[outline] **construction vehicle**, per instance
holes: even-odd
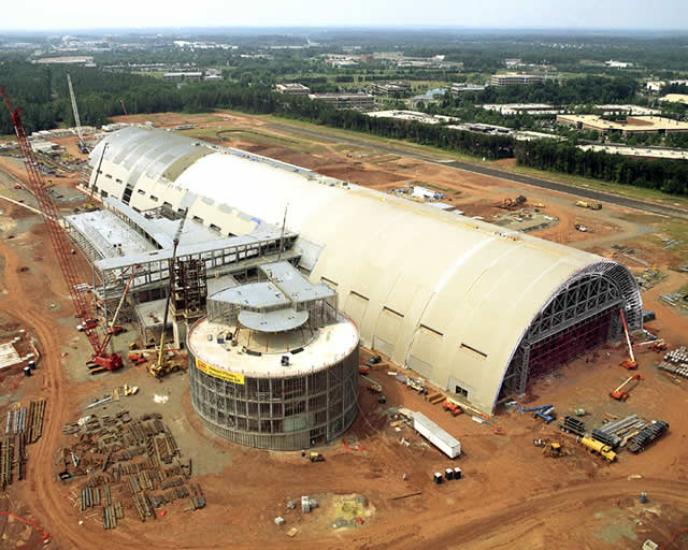
[[[20,110],[13,106],[4,88],[0,87],[0,95],[10,115],[24,160],[27,173],[28,187],[36,200],[44,222],[47,228],[50,240],[74,307],[76,317],[80,319],[83,330],[88,339],[93,351],[90,364],[93,368],[92,373],[117,370],[122,367],[122,357],[117,353],[110,353],[107,349],[112,335],[107,335],[103,340],[98,331],[98,320],[92,313],[91,301],[88,295],[90,286],[82,281],[72,257],[73,248],[67,233],[60,223],[58,210],[44,183],[39,166],[29,142],[23,124]]]
[[[650,340],[643,342],[633,344],[634,347],[639,348],[644,348],[646,347],[653,351],[657,352],[661,352],[667,350],[667,346],[664,339],[659,339],[655,340]]]
[[[325,461],[325,457],[320,453],[318,452],[312,451],[308,453],[307,457],[310,462],[314,463],[319,462],[323,462]]]
[[[551,458],[560,458],[563,454],[563,447],[561,443],[557,441],[549,441],[551,442],[546,442],[543,448],[543,456]]]
[[[145,363],[147,360],[146,356],[142,353],[134,352],[130,352],[128,355],[128,359],[131,363],[135,365],[139,365]]]
[[[520,413],[525,413],[532,412],[534,418],[538,418],[542,419],[545,423],[549,424],[556,419],[556,413],[553,405],[549,404],[544,405],[529,407],[519,407],[518,409]]]
[[[533,445],[537,447],[542,449],[543,455],[547,457],[557,458],[563,455],[563,446],[560,441],[553,441],[546,439],[533,439]]]
[[[498,208],[509,209],[513,209],[521,207],[527,203],[527,197],[523,195],[519,195],[514,198],[508,197],[504,199],[496,205]]]
[[[579,200],[575,202],[576,206],[593,210],[601,210],[602,208],[602,204],[598,202],[590,202]]]
[[[369,368],[373,366],[381,363],[382,359],[383,358],[379,355],[373,355],[367,360],[366,364]]]
[[[618,401],[626,401],[630,395],[630,391],[637,386],[637,385],[642,379],[640,374],[636,374],[627,378],[623,383],[618,386],[610,393],[610,397]],[[635,382],[634,386],[628,387],[632,382]]]
[[[607,461],[611,463],[616,460],[616,454],[611,447],[603,443],[592,438],[586,436],[579,439],[580,443],[590,451],[599,455]]]
[[[420,379],[415,380],[410,377],[406,377],[406,383],[407,387],[416,391],[421,394],[427,393],[427,390]]]
[[[459,405],[451,400],[447,399],[442,404],[442,408],[447,411],[451,413],[455,417],[463,413],[463,411]]]
[[[122,294],[114,312],[111,320],[106,329],[106,334],[113,336],[126,332],[126,329],[120,325],[116,324],[121,310],[124,303],[135,278],[141,266],[139,265],[135,265],[131,268],[131,272],[124,287]]]
[[[76,131],[78,137],[79,143],[79,149],[81,153],[87,154],[90,152],[83,138],[81,121],[71,79],[71,75],[67,74],[67,79],[71,102]]]
[[[169,314],[169,309],[172,296],[174,292],[175,276],[175,266],[177,255],[177,251],[183,229],[186,219],[188,209],[181,214],[181,219],[173,240],[173,246],[171,258],[169,264],[169,280],[167,298],[166,298],[163,321],[157,360],[148,366],[148,373],[157,378],[161,378],[174,371],[180,366],[169,361],[169,357],[164,356],[166,330]]]
[[[620,309],[619,312],[622,323],[627,344],[629,353],[629,358],[622,361],[621,366],[629,370],[634,370],[638,368],[638,364],[635,357],[626,319],[623,309]]]

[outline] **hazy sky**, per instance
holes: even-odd
[[[688,30],[688,0],[338,0],[167,0],[27,0],[15,2],[6,1],[8,5],[4,7],[0,21],[0,30],[19,30],[171,27],[204,26],[208,27],[259,26],[449,26],[491,28],[576,28]]]

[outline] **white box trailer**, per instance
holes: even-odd
[[[458,457],[461,453],[461,446],[460,442],[420,412],[414,412],[413,417],[413,426],[416,431],[428,440],[445,454],[452,459]]]

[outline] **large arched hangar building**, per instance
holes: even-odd
[[[325,282],[337,291],[340,307],[358,324],[362,341],[387,354],[398,364],[406,365],[449,392],[461,396],[486,412],[492,411],[499,400],[524,392],[530,379],[620,334],[619,311],[623,309],[632,329],[642,325],[642,303],[637,285],[628,269],[608,259],[403,199],[323,176],[301,168],[240,151],[219,148],[168,132],[128,127],[104,138],[91,154],[91,187],[94,192],[120,200],[139,212],[166,205],[178,211],[188,208],[187,216],[224,236],[244,236],[260,230],[262,224],[281,225],[287,207],[286,229],[298,234],[299,265],[313,282]]]

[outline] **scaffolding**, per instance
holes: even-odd
[[[208,318],[201,320],[190,329],[188,338],[190,386],[193,407],[211,430],[230,440],[247,446],[280,450],[304,449],[329,442],[347,430],[356,416],[358,391],[358,333],[353,323],[340,316],[337,311],[336,293],[324,284],[312,284],[290,263],[282,261],[260,266],[261,280],[218,292],[208,299]]]

